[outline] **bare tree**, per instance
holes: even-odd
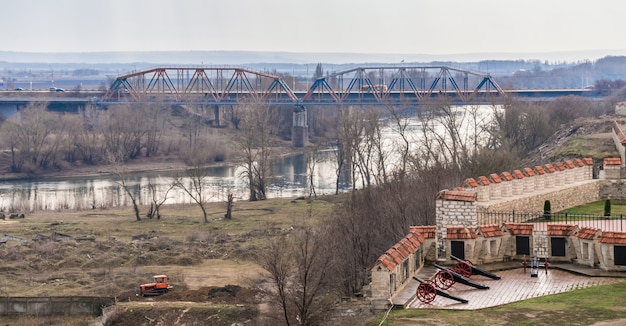
[[[135,193],[128,184],[126,179],[125,170],[123,166],[118,162],[122,159],[112,156],[111,162],[114,168],[114,173],[118,179],[115,182],[120,186],[125,194],[130,198],[133,209],[135,215],[136,221],[141,221],[141,219],[138,205],[137,200]]]
[[[324,245],[319,233],[312,229],[305,227],[298,230],[294,245],[294,251],[293,256],[296,268],[295,283],[293,289],[294,303],[298,313],[298,319],[301,325],[318,325],[323,323],[326,312],[330,307],[333,298],[329,294],[333,288],[329,275],[332,274],[332,256],[328,247]]]
[[[408,127],[409,127],[410,119],[405,109],[391,106],[387,107],[392,119],[392,129],[398,137],[393,140],[394,147],[395,151],[399,154],[400,160],[399,164],[400,168],[395,170],[401,175],[407,174],[408,164],[410,160],[411,142]],[[381,157],[387,157],[381,150],[379,150]]]
[[[26,166],[33,172],[38,169],[46,169],[57,165],[57,154],[63,139],[60,135],[64,133],[64,125],[62,120],[58,119],[57,115],[46,110],[46,103],[30,104],[19,112],[14,118],[6,121],[2,125],[2,133],[4,141],[10,149],[11,153],[11,168],[13,172],[21,172]]]
[[[291,325],[293,322],[292,306],[290,304],[288,294],[289,284],[289,280],[292,275],[293,263],[289,258],[290,248],[286,236],[282,236],[274,237],[269,239],[266,247],[261,250],[258,259],[259,264],[270,274],[273,287],[275,289],[274,296],[277,300],[272,300],[272,303],[277,303],[281,311],[286,325]]]
[[[103,119],[99,126],[107,152],[113,153],[123,161],[120,162],[125,162],[130,159],[134,159],[140,154],[143,147],[142,138],[150,127],[144,124],[144,116],[147,114],[139,107],[119,106],[109,110],[108,120]]]
[[[233,193],[229,191],[227,195],[226,206],[226,212],[224,218],[229,220],[232,219],[232,212],[234,205],[234,195]]]
[[[203,216],[204,223],[208,223],[207,205],[211,197],[207,192],[209,187],[206,179],[209,177],[208,170],[199,165],[197,165],[192,168],[186,170],[186,178],[179,177],[175,180],[175,184],[187,194],[201,209]]]
[[[247,180],[249,189],[249,201],[264,200],[267,198],[266,192],[269,180],[271,176],[271,161],[272,149],[271,151],[272,118],[269,108],[263,105],[256,105],[241,109],[246,111],[241,115],[242,117],[240,125],[240,136],[237,143],[241,157],[244,163],[243,177]]]
[[[164,192],[160,198],[159,195],[159,190],[155,184],[149,182],[147,186],[149,192],[151,196],[151,203],[150,208],[146,216],[151,219],[155,217],[159,220],[161,216],[160,211],[160,207],[166,202],[168,193],[176,186],[175,182],[168,184]]]
[[[309,227],[300,226],[289,236],[283,235],[270,239],[267,245],[261,252],[258,263],[269,273],[272,283],[274,303],[279,306],[286,324],[315,325],[323,324],[328,310],[335,297],[333,293],[335,288],[330,276],[333,272],[332,261],[332,253],[322,240],[320,232]]]

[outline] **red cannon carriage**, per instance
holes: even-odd
[[[495,274],[486,271],[481,269],[474,265],[471,261],[467,260],[463,260],[452,255],[450,257],[458,262],[454,266],[453,270],[457,273],[464,276],[468,278],[472,275],[481,275],[495,280],[499,280],[502,278]]]
[[[436,285],[433,281],[429,280],[422,280],[416,277],[412,277],[420,283],[416,291],[416,297],[422,302],[427,304],[431,302],[435,299],[437,295],[441,296],[463,303],[468,303],[468,300],[458,297],[452,295],[442,290],[438,289]]]

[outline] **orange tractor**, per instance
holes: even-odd
[[[169,283],[169,279],[167,275],[154,275],[152,283],[142,284],[139,286],[139,290],[137,295],[145,296],[160,295],[169,291],[173,287]]]

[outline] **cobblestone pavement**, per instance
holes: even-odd
[[[431,303],[425,304],[415,298],[405,306],[409,309],[420,308],[451,309],[470,310],[496,306],[517,301],[594,286],[625,280],[621,278],[580,276],[566,271],[551,269],[546,272],[545,269],[540,269],[537,277],[531,277],[529,268],[525,274],[522,268],[497,272],[496,274],[501,276],[501,280],[493,280],[476,274],[470,278],[473,282],[490,287],[486,290],[482,290],[466,285],[458,283],[453,284],[446,292],[453,296],[468,300],[468,303],[461,303],[438,295]],[[417,281],[413,287],[417,288]]]

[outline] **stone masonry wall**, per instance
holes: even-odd
[[[548,238],[547,231],[534,230],[532,240],[533,241],[532,248],[537,251],[537,257],[548,257],[549,253],[548,246]],[[531,252],[531,256],[533,256],[535,252]]]
[[[0,315],[6,315],[15,314],[44,316],[53,315],[92,315],[96,316],[102,314],[102,307],[111,305],[115,302],[113,298],[99,297],[4,297],[0,299]]]
[[[544,200],[550,200],[552,211],[558,211],[584,204],[586,203],[600,200],[600,180],[589,180],[591,181],[582,182],[575,184],[570,184],[566,187],[552,188],[530,193],[520,196],[511,198],[505,201],[501,201],[477,202],[477,208],[484,211],[499,212],[509,212],[513,211],[533,213],[543,213]]]
[[[601,200],[610,199],[626,199],[626,180],[603,180],[600,184],[599,195]]]
[[[448,250],[447,245],[447,226],[464,226],[474,228],[478,227],[477,218],[476,201],[436,200],[436,221],[437,257],[445,257],[445,252]]]

